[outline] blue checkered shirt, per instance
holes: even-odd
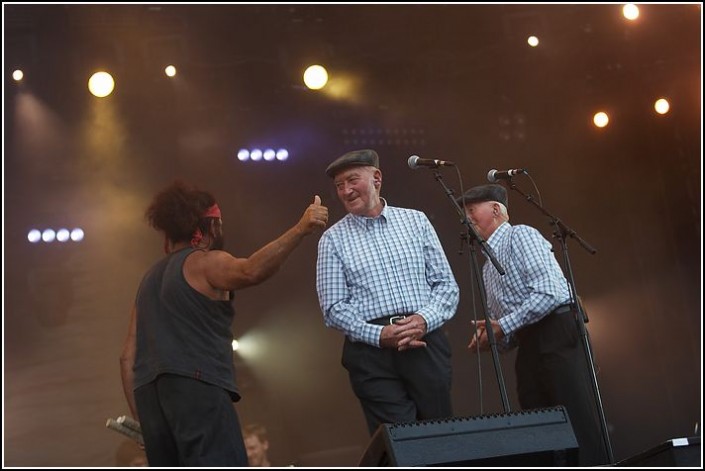
[[[378,347],[383,326],[365,322],[377,318],[399,314],[418,313],[424,317],[429,332],[439,327],[454,315],[459,301],[459,289],[435,230],[424,213],[414,210],[387,206],[385,201],[385,206],[378,217],[372,218],[348,214],[324,232],[318,244],[317,291],[326,326],[343,331],[352,341],[363,342]]]
[[[552,251],[552,246],[535,228],[524,225],[513,226],[506,222],[497,228],[487,241],[506,272],[504,276],[500,275],[488,259],[483,266],[483,274],[490,317],[498,320],[505,335],[502,346],[507,349],[514,342],[510,335],[522,327],[537,322],[556,308],[570,302],[570,295],[566,279]]]

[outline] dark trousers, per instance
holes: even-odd
[[[169,374],[159,375],[154,381],[135,390],[135,398],[144,439],[149,467],[202,466],[220,467],[231,466],[248,466],[248,462],[238,418],[231,397],[224,389],[195,379]]]
[[[342,364],[348,371],[352,389],[360,401],[371,434],[383,423],[394,423],[411,422],[428,419],[452,417],[451,396],[451,352],[448,340],[443,332],[438,329],[424,336],[427,347],[401,351],[379,348],[360,342],[351,342],[347,337],[343,347]]]
[[[606,464],[608,459],[601,433],[600,423],[593,391],[590,369],[586,359],[574,311],[550,314],[537,323],[521,329],[517,334],[519,346],[516,361],[516,370],[519,401],[522,409],[542,408],[563,405],[567,411],[579,445],[579,465],[584,466]]]

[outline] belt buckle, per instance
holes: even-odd
[[[395,316],[391,316],[389,319],[389,324],[392,325],[397,323],[395,322],[406,318],[408,316],[404,315],[397,315]]]

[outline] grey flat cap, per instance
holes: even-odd
[[[456,199],[459,205],[469,204],[479,202],[494,201],[502,203],[506,207],[508,208],[508,202],[507,191],[502,185],[492,184],[487,184],[474,187],[466,191],[463,196]]]
[[[351,151],[338,158],[328,166],[325,172],[329,177],[333,178],[340,171],[349,167],[356,166],[372,166],[379,169],[379,157],[375,150],[368,149]]]

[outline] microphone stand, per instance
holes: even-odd
[[[490,326],[490,320],[488,310],[484,284],[478,262],[474,244],[473,242],[477,241],[483,251],[488,258],[500,274],[504,275],[505,271],[497,259],[492,249],[486,242],[476,231],[468,219],[464,211],[458,204],[453,195],[453,191],[446,186],[438,169],[434,170],[434,176],[441,186],[460,217],[460,223],[466,226],[468,235],[464,237],[468,242],[471,253],[473,271],[478,285],[483,311],[484,318],[487,326]],[[501,368],[494,332],[492,328],[486,328],[489,342],[502,403],[505,413],[510,413],[511,409]]]
[[[555,228],[553,235],[559,240],[566,270],[572,305],[577,310],[578,314],[576,321],[580,334],[587,363],[589,367],[592,385],[596,406],[599,416],[603,440],[608,456],[609,464],[614,463],[614,458],[598,384],[590,340],[585,325],[589,321],[578,298],[572,267],[570,262],[566,240],[566,236],[573,238],[586,250],[593,255],[598,251],[584,240],[573,230],[567,226],[559,219],[554,216],[538,203],[532,195],[528,195],[520,190],[509,177],[509,187],[520,194],[550,219],[551,223]]]

